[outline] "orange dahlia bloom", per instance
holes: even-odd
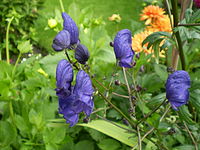
[[[146,7],[145,7],[142,12],[140,20],[144,21],[145,20],[146,20],[145,25],[149,25],[150,24],[156,20],[163,17],[164,13],[165,13],[164,9],[159,7],[159,6],[150,5]]]
[[[154,51],[152,48],[151,46],[148,50],[147,48],[148,44],[147,42],[146,44],[142,46],[143,41],[147,38],[146,37],[153,33],[152,31],[145,30],[145,31],[135,34],[132,38],[132,48],[136,53],[143,52],[147,54],[152,54]],[[160,58],[161,57],[165,57],[164,52],[165,51],[163,51],[159,53]],[[164,42],[161,42],[161,46],[163,43]],[[154,58],[154,55],[153,56]]]
[[[147,30],[149,30],[153,32],[163,31],[164,32],[172,32],[172,30],[169,17],[167,16],[169,15],[162,15],[164,16],[158,19],[152,23],[151,24],[150,26],[147,26]]]
[[[136,53],[144,51],[147,55],[148,54],[152,53],[152,48],[148,49],[147,50],[148,43],[147,43],[143,46],[142,47],[142,43],[146,38],[148,36],[152,33],[154,32],[148,31],[144,31],[139,33],[138,33],[133,36],[132,39],[132,48]]]

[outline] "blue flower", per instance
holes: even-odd
[[[79,63],[83,64],[87,63],[86,62],[89,58],[89,52],[87,48],[88,47],[83,46],[85,45],[79,44],[78,44],[75,50],[75,58]]]
[[[84,112],[88,116],[90,115],[92,111],[94,106],[93,99],[93,91],[92,83],[88,74],[81,70],[77,73],[76,82],[75,87],[71,86],[71,83],[73,79],[73,73],[70,65],[62,60],[59,64],[57,68],[58,72],[56,75],[57,85],[57,89],[61,90],[57,93],[57,94],[59,101],[59,113],[63,114],[64,118],[66,119],[66,123],[69,123],[71,127],[75,125],[78,121],[80,112]]]
[[[76,24],[73,20],[67,13],[63,12],[62,15],[63,20],[64,20],[63,24],[64,30],[67,30],[70,34],[70,43],[71,45],[76,44],[77,44],[77,43],[79,39],[79,32],[78,28]]]
[[[169,76],[166,83],[166,97],[169,101],[170,102],[173,109],[178,110],[177,107],[179,107],[185,104],[186,104],[189,99],[189,93],[188,88],[190,88],[190,79],[189,75],[186,71],[180,70],[178,71],[176,71],[170,75]]]
[[[52,48],[56,51],[60,51],[69,47],[70,43],[70,35],[68,31],[67,30],[63,30],[59,32],[56,36],[53,41]]]
[[[73,80],[73,70],[71,64],[66,60],[64,59],[60,61],[57,66],[56,73],[56,82],[57,80],[56,84],[57,88],[56,89],[57,95],[60,97],[66,97],[70,95],[71,91],[71,83]]]
[[[121,67],[130,68],[134,66],[132,64],[134,53],[133,49],[132,51],[131,41],[132,43],[132,38],[131,31],[127,29],[122,29],[124,30],[119,31],[115,37],[114,42],[114,50],[116,58],[117,59],[119,60],[119,66]]]
[[[80,70],[77,75],[76,80],[76,84],[74,88],[74,91],[76,102],[77,100],[76,105],[78,105],[80,109],[81,107],[81,111],[84,111],[88,117],[90,115],[93,109],[94,105],[93,100],[93,96],[92,98],[93,94],[94,90],[93,91],[92,83],[90,79],[89,75],[82,70]]]

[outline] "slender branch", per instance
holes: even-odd
[[[20,52],[14,66],[12,73],[12,78],[14,76],[16,68],[18,64],[21,57],[21,52]]]
[[[6,59],[8,64],[10,64],[10,60],[9,51],[9,31],[11,23],[14,18],[14,16],[9,20],[6,32]]]
[[[140,131],[138,126],[137,125],[138,138],[138,144],[139,150],[142,150],[142,143]]]
[[[167,5],[167,8],[170,20],[171,28],[173,28],[172,14],[170,8],[169,2],[170,1],[166,0],[165,1]]]
[[[154,127],[152,128],[141,138],[141,142],[151,133],[157,128]],[[163,118],[165,117],[171,107],[170,104],[166,109],[162,116],[161,117],[159,121],[160,122],[162,122]],[[139,145],[137,144],[131,149],[133,150]]]
[[[112,93],[112,94],[120,97],[129,99],[129,96],[123,95],[113,92]]]
[[[195,147],[195,150],[198,150],[198,146],[197,143],[194,138],[187,125],[184,120],[183,122],[185,127],[190,136]]]
[[[62,0],[59,0],[62,12],[65,12],[63,5],[63,4]]]
[[[129,122],[132,127],[135,127],[134,123],[125,115],[122,111],[109,100],[100,92],[97,93],[108,103],[119,113]],[[93,86],[95,87],[94,84]]]
[[[166,101],[165,100],[152,111],[146,115],[138,122],[136,126],[137,126],[144,121],[149,117],[161,107]]]
[[[181,61],[182,69],[185,70],[186,68],[186,66],[184,54],[182,44],[181,38],[178,30],[176,33],[175,31],[175,35],[176,37],[179,50],[179,53]],[[172,11],[174,20],[174,27],[177,27],[178,25],[178,20],[179,22],[178,15],[178,7],[177,2],[178,4],[177,0],[171,0],[172,7]]]
[[[200,23],[188,23],[186,24],[178,24],[178,26],[200,26]]]
[[[67,50],[65,50],[65,53],[69,62],[78,70],[80,70],[76,64],[77,63],[73,63],[70,58],[67,52]]]
[[[126,71],[124,67],[122,67],[123,71],[124,77],[128,91],[129,95],[129,101],[131,109],[133,112],[134,114],[135,112],[135,108],[132,102],[132,96],[131,92],[127,78],[126,73]]]

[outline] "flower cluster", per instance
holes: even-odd
[[[200,8],[200,0],[194,0],[194,3],[196,7]]]
[[[75,86],[72,85],[73,77],[74,75],[72,66],[67,60],[63,59],[58,63],[56,71],[56,95],[58,96],[59,102],[59,113],[63,115],[66,120],[66,122],[70,124],[70,126],[74,126],[78,121],[80,112],[84,112],[88,117],[90,115],[93,109],[94,104],[93,101],[93,95],[94,89],[93,91],[92,83],[88,74],[82,70],[79,70],[76,76],[76,82]],[[58,33],[54,39],[53,42],[52,46],[55,51],[61,51],[65,49],[75,49],[75,59],[81,64],[85,64],[86,62],[89,58],[89,52],[87,48],[82,44],[80,43],[79,38],[79,32],[78,28],[76,24],[68,14],[64,13],[62,13],[62,17],[64,21],[63,26],[63,30]]]
[[[88,117],[90,115],[93,109],[94,104],[93,101],[93,95],[94,89],[93,91],[92,83],[88,74],[82,70],[79,70],[79,71],[76,76],[76,82],[75,86],[72,86],[71,83],[73,80],[73,70],[71,65],[67,60],[63,59],[58,63],[56,71],[56,83],[57,87],[56,89],[56,93],[59,99],[59,113],[63,114],[64,118],[66,119],[66,123],[70,123],[70,126],[74,126],[78,121],[80,112],[84,112]]]
[[[177,107],[179,107],[187,103],[187,102],[189,98],[189,93],[188,88],[190,88],[190,79],[189,75],[186,71],[180,70],[178,71],[176,71],[170,75],[169,76],[166,83],[166,97],[169,101],[170,102],[173,109],[178,110]]]
[[[132,38],[132,49],[136,51],[135,52],[139,53],[140,52],[145,52],[143,53],[150,54],[154,52],[153,48],[147,49],[148,43],[146,45],[142,46],[142,42],[146,39],[145,38],[154,32],[164,31],[165,32],[170,32],[172,31],[169,17],[167,16],[169,15],[165,15],[165,11],[161,8],[157,6],[150,5],[146,7],[145,7],[142,12],[140,20],[145,21],[146,28],[142,32],[135,34]],[[160,56],[162,57],[163,56],[160,52]]]
[[[56,51],[61,51],[65,49],[75,49],[75,57],[79,63],[84,64],[88,60],[89,56],[89,52],[87,48],[82,44],[80,43],[79,36],[79,32],[78,28],[76,24],[73,20],[67,13],[63,12],[62,15],[63,21],[64,19],[63,26],[63,30],[59,32],[56,36],[53,41],[52,48]]]
[[[130,68],[133,67],[132,61],[133,62],[134,51],[132,50],[131,43],[132,42],[131,37],[132,36],[131,31],[127,29],[122,29],[124,30],[119,31],[115,37],[114,42],[114,49],[115,55],[117,60],[119,60],[119,66],[122,67]]]

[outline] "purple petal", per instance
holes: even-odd
[[[79,63],[83,64],[87,63],[86,62],[89,58],[89,52],[87,48],[88,47],[83,46],[85,45],[79,44],[78,44],[75,50],[75,58]]]
[[[126,29],[122,29],[124,30],[119,31],[115,37],[114,42],[114,50],[116,58],[117,59],[119,60],[119,65],[122,67],[126,67],[130,68],[132,67],[131,63],[132,65],[132,61],[134,54],[134,50],[133,52],[131,44],[132,40],[132,36],[130,30]]]
[[[71,83],[73,80],[73,70],[71,64],[66,60],[64,59],[60,61],[57,66],[56,73],[56,79],[57,83],[56,81],[57,89],[56,89],[58,96],[64,95],[62,96],[68,96],[71,90]]]
[[[190,79],[189,75],[186,71],[180,70],[171,74],[168,78],[165,87],[166,85],[166,97],[169,101],[174,109],[177,110],[177,107],[179,107],[185,104],[186,104],[189,99],[189,93],[188,88],[190,88]]]
[[[63,25],[65,30],[67,30],[70,34],[70,44],[77,44],[79,37],[79,32],[78,28],[76,24],[73,20],[67,13],[63,12],[62,15],[62,17],[64,21]]]
[[[92,83],[90,79],[89,75],[82,70],[80,70],[77,74],[76,80],[76,84],[74,88],[74,93],[76,97],[75,99],[77,100],[76,104],[80,106],[79,108],[82,108],[85,113],[89,116],[93,109],[94,104],[93,103],[93,98],[92,98],[94,90],[93,91]]]
[[[67,30],[63,30],[59,32],[56,36],[53,41],[52,48],[56,51],[60,51],[69,47],[70,43],[70,35],[68,31]]]

